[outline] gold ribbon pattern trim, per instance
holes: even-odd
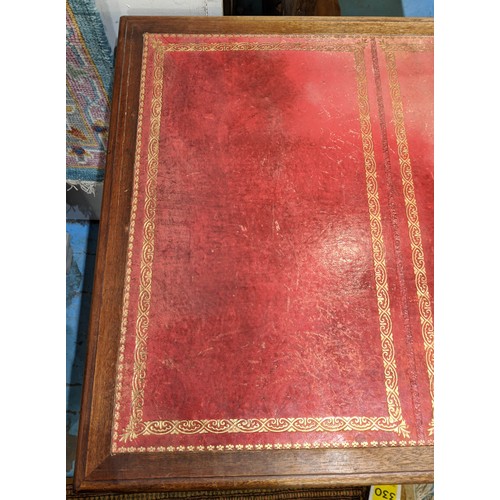
[[[395,430],[395,425],[386,417],[369,417],[353,416],[355,417],[285,418],[267,418],[233,419],[192,420],[152,421],[142,423],[136,430],[138,435],[191,434],[202,434],[207,433],[214,434],[237,433],[257,433],[270,432],[274,433],[291,432],[328,432],[373,430],[374,428],[390,432]]]
[[[356,69],[362,140],[365,163],[366,187],[367,191],[374,267],[381,340],[385,379],[385,384],[390,420],[394,422],[400,422],[399,430],[405,437],[409,436],[407,425],[403,419],[398,388],[398,379],[393,338],[385,254],[378,189],[376,168],[370,118],[370,114],[368,98],[364,52],[361,47],[354,51]]]
[[[185,43],[181,44],[173,43],[163,43],[155,40],[152,45],[157,49],[167,52],[196,52],[247,51],[324,51],[347,52],[352,51],[352,45],[347,44],[317,43],[308,44],[302,41],[289,43],[285,42],[268,43],[264,42],[246,42],[224,43],[219,42],[205,43]]]
[[[154,50],[153,89],[144,212],[143,243],[141,256],[138,310],[135,341],[131,412],[129,423],[119,439],[125,442],[141,435],[262,432],[331,432],[344,430],[363,431],[373,430],[394,432],[405,437],[409,437],[409,430],[403,418],[398,389],[398,380],[393,340],[384,246],[373,143],[370,120],[364,53],[367,39],[357,40],[355,44],[328,43],[317,45],[304,42],[289,44],[252,42],[195,44],[191,43],[177,44],[162,43],[161,36],[145,34],[145,51],[149,43]],[[365,164],[366,181],[381,340],[387,400],[389,417],[325,417],[226,419],[143,422],[144,391],[146,379],[147,339],[151,293],[156,201],[156,178],[158,170],[158,151],[163,85],[163,55],[169,51],[259,50],[286,50],[317,50],[350,52],[354,54],[362,141]],[[134,228],[131,224],[123,316],[127,315],[129,306],[130,270]],[[124,340],[126,333],[126,319],[122,319],[122,335],[119,366],[120,389],[116,393],[118,409],[121,391]],[[140,152],[136,152],[134,188],[134,208],[137,202]],[[141,81],[141,107],[144,99],[145,72],[144,66]],[[113,443],[114,450],[124,450]],[[136,219],[133,209],[132,223]],[[137,142],[138,151],[142,145]]]
[[[153,86],[149,139],[147,151],[147,178],[145,188],[145,193],[143,235],[143,241],[140,266],[140,280],[134,356],[134,372],[132,380],[132,410],[129,423],[126,432],[132,439],[135,435],[135,429],[143,419],[144,391],[146,381],[147,335],[149,324],[149,314],[151,302],[152,284],[152,272],[155,238],[156,192],[159,155],[159,145],[163,90],[163,54],[157,50],[154,55]]]
[[[429,50],[428,45],[418,44],[393,44],[382,41],[381,45],[384,51],[388,72],[394,125],[398,150],[398,155],[402,180],[407,222],[411,248],[417,298],[420,317],[421,329],[425,352],[432,406],[434,409],[434,329],[430,295],[427,278],[417,204],[414,187],[411,162],[404,120],[404,112],[395,56],[395,52],[399,50],[410,51],[420,51]],[[432,418],[428,428],[429,436],[434,434],[434,419]]]

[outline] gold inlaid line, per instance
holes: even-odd
[[[413,180],[412,168],[404,120],[404,112],[395,56],[396,50],[429,50],[428,46],[401,44],[393,44],[384,42],[380,44],[384,51],[388,72],[393,117],[404,196],[407,222],[411,248],[416,291],[420,318],[422,336],[424,345],[432,406],[434,409],[434,336],[433,317],[424,256],[417,204]],[[433,435],[434,429],[434,419],[432,418],[428,428],[429,435]]]
[[[153,87],[144,210],[143,241],[140,266],[140,280],[133,367],[131,411],[129,423],[119,438],[123,443],[142,435],[250,433],[263,432],[327,432],[350,431],[379,431],[394,432],[405,437],[409,436],[407,425],[403,419],[398,390],[398,381],[394,347],[385,255],[371,126],[370,122],[364,51],[367,40],[358,38],[356,43],[326,43],[318,47],[308,41],[294,43],[292,49],[289,44],[252,42],[194,44],[190,43],[171,44],[163,42],[161,36],[145,34],[145,46],[150,44],[154,54]],[[181,420],[143,421],[144,391],[146,379],[147,337],[151,296],[152,267],[154,252],[155,213],[156,207],[156,179],[158,171],[158,150],[162,102],[164,54],[169,51],[190,51],[195,45],[198,50],[237,50],[322,50],[349,52],[354,54],[359,112],[364,159],[377,300],[387,402],[389,416],[357,416],[351,417],[337,416],[317,417]],[[122,319],[122,337],[119,374],[121,378],[126,320]],[[136,152],[136,178],[134,182],[134,200],[138,195],[138,177],[140,153]],[[130,270],[126,269],[128,278],[123,313],[125,317],[128,313],[128,297],[130,281]],[[129,258],[127,266],[131,266],[131,249],[133,242],[133,233],[129,240]],[[138,451],[158,451],[161,447],[133,448]],[[114,444],[116,451],[128,451],[130,447],[118,447]],[[310,447],[306,442],[298,447]],[[144,79],[140,85],[144,93]],[[167,447],[179,451],[181,447]],[[122,394],[118,390],[117,400]],[[138,141],[137,148],[142,148]],[[255,445],[256,450],[262,445]]]

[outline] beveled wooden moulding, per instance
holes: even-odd
[[[113,491],[147,491],[246,488],[309,487],[395,483],[433,482],[433,446],[329,449],[313,449],[178,453],[129,453],[111,454],[115,374],[118,352],[133,180],[133,172],[138,111],[143,33],[234,33],[241,34],[318,33],[400,35],[433,35],[432,19],[369,18],[253,17],[198,18],[188,17],[122,17],[118,42],[105,182],[88,342],[88,349],[75,474],[76,490]]]

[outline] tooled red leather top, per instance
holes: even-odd
[[[420,446],[433,442],[433,37],[301,36],[145,35],[132,209],[115,404],[113,451],[176,451],[377,446]]]

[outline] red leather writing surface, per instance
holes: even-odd
[[[428,37],[254,36],[149,35],[145,35],[132,209],[115,406],[113,452],[223,450],[354,446],[431,445],[433,426],[433,231],[432,38]]]

